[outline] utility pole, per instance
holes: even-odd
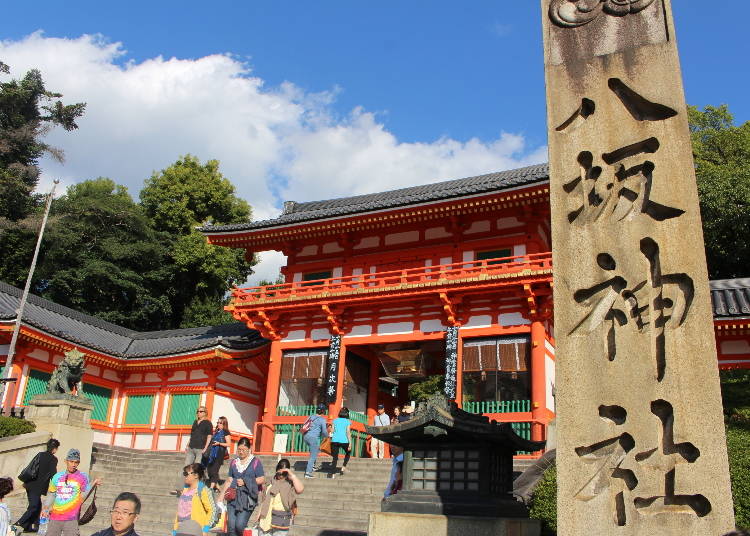
[[[16,314],[16,319],[7,357],[5,367],[4,381],[0,382],[0,410],[5,409],[7,391],[6,386],[11,380],[13,361],[18,338],[20,331],[23,315],[38,257],[54,193],[59,180],[54,180],[52,188],[47,197],[44,214],[39,231],[37,241],[30,268],[23,293]]]

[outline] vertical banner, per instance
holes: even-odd
[[[559,536],[589,535],[720,535],[734,528],[714,333],[694,166],[670,0],[542,0],[554,279],[554,317],[558,360],[556,364],[558,531]]]
[[[335,335],[331,337],[327,360],[326,393],[326,400],[328,404],[332,404],[336,402],[337,394],[338,377],[341,343],[341,335]]]
[[[447,328],[445,338],[445,373],[444,392],[447,398],[455,400],[457,388],[457,368],[458,346],[458,338],[459,326],[452,326]]]

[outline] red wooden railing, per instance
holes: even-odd
[[[254,287],[236,288],[232,291],[236,304],[240,304],[262,300],[301,299],[326,294],[342,294],[366,291],[390,290],[423,284],[433,286],[475,278],[482,279],[505,275],[510,276],[551,269],[552,263],[551,252],[463,262],[440,265],[315,280]]]

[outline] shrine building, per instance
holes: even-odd
[[[465,410],[510,423],[524,439],[545,440],[547,425],[554,416],[555,357],[548,166],[537,165],[508,171],[373,194],[306,203],[285,202],[283,213],[273,220],[201,228],[211,244],[245,249],[247,256],[274,249],[288,256],[282,271],[286,283],[233,289],[229,310],[238,322],[232,325],[145,333],[133,332],[32,296],[25,314],[21,339],[13,367],[18,380],[7,406],[21,406],[44,388],[50,372],[65,350],[77,347],[87,355],[88,366],[82,390],[94,400],[95,440],[115,445],[176,451],[183,446],[198,403],[207,405],[213,417],[227,415],[233,434],[252,436],[257,452],[305,452],[299,426],[319,403],[328,406],[330,416],[346,405],[352,415],[355,455],[366,455],[368,448],[364,425],[372,422],[379,403],[388,411],[411,400],[409,388],[423,382],[438,383]],[[720,368],[750,368],[750,279],[711,281]],[[8,344],[20,290],[0,283],[0,344]]]

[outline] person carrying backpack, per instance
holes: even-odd
[[[301,431],[303,434],[303,439],[310,449],[310,456],[308,460],[304,476],[306,478],[314,478],[313,472],[319,451],[320,442],[327,434],[327,424],[326,419],[322,416],[325,412],[325,405],[319,404],[316,410],[316,414],[309,417],[302,426]]]

